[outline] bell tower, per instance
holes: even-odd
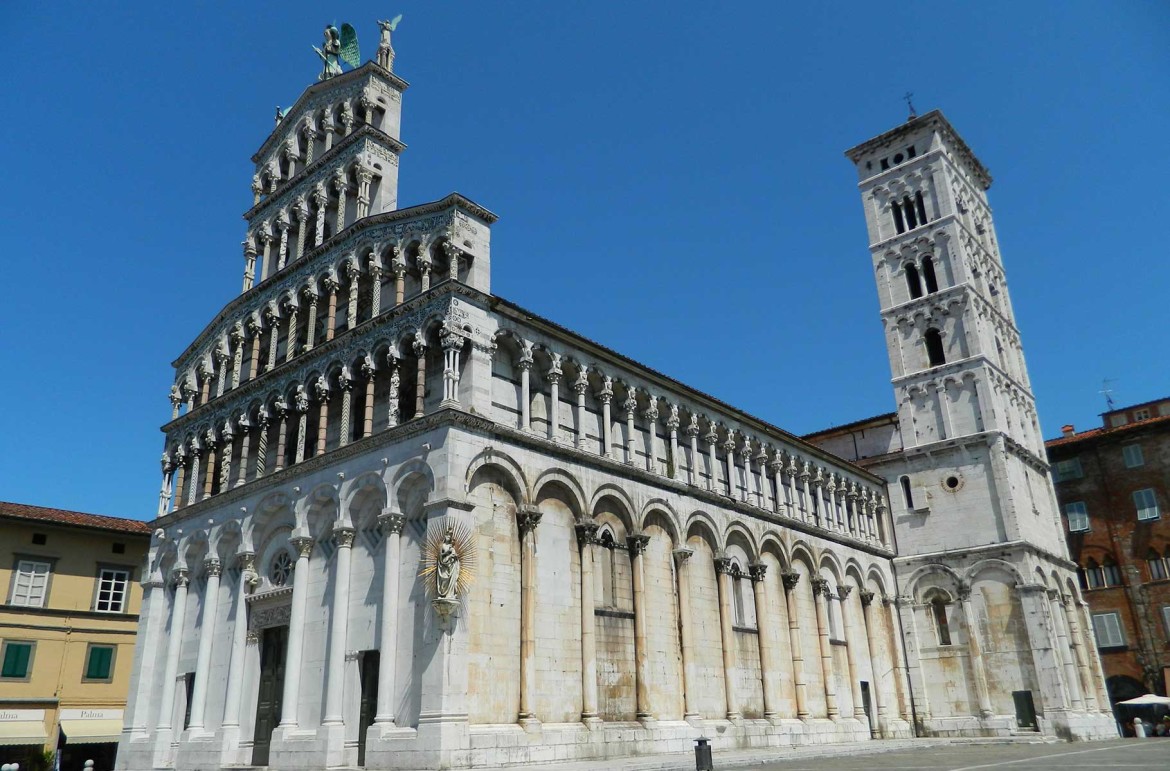
[[[1026,727],[1051,735],[1091,739],[1114,735],[1102,673],[1067,548],[986,191],[992,183],[987,170],[940,112],[931,110],[846,152],[857,168],[897,412],[823,433],[813,440],[886,478],[898,554],[895,558],[899,611],[920,735],[1008,735]]]
[[[1065,546],[1045,459],[1044,446],[986,192],[992,182],[988,172],[940,112],[931,111],[848,151],[858,170],[896,402],[901,443],[907,460],[922,457],[936,474],[909,471],[890,483],[895,504],[900,496],[904,518],[918,521],[908,544],[900,538],[900,549],[936,550],[1024,540],[1064,556]]]

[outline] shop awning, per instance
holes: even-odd
[[[120,738],[123,725],[120,719],[63,719],[59,720],[61,731],[66,735],[67,744],[117,742]]]
[[[43,720],[35,721],[16,720],[18,721],[0,721],[0,745],[45,745],[47,741]]]

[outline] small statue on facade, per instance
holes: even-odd
[[[445,524],[433,523],[423,550],[421,576],[434,609],[442,626],[448,630],[473,582],[476,557],[474,530],[466,524],[449,519]]]
[[[341,62],[343,62],[353,68],[360,66],[360,55],[356,32],[352,26],[347,23],[342,23],[340,30],[332,25],[327,25],[324,30],[324,39],[322,48],[313,47],[323,63],[323,69],[318,77],[318,81],[323,81],[336,76],[342,74]]]

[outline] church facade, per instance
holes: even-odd
[[[402,81],[395,73],[387,29],[376,60],[309,86],[256,152],[242,294],[222,308],[177,360],[160,495],[118,768],[280,767],[452,768],[688,750],[701,733],[719,747],[759,747],[903,737],[916,733],[994,735],[1029,729],[1089,739],[1113,729],[1097,690],[1101,669],[1087,632],[1056,517],[1039,438],[989,405],[978,420],[955,408],[944,435],[928,437],[965,462],[954,514],[942,504],[911,532],[893,473],[923,474],[943,448],[913,454],[888,431],[888,467],[843,452],[834,436],[804,441],[491,294],[491,211],[457,194],[409,209],[397,207]],[[933,238],[958,250],[962,233],[937,234],[955,202],[922,185],[898,201],[903,232],[885,234],[882,185],[894,190],[892,175],[861,173],[867,210],[893,347],[903,306],[886,251]],[[908,129],[920,151],[913,166],[976,163],[937,112],[855,149],[859,169]],[[1014,378],[969,362],[972,351],[929,377],[907,364],[905,389],[996,376],[1029,397],[1021,358]],[[973,310],[980,299],[940,258],[933,280]],[[1033,693],[1035,720],[1018,722],[1017,692]],[[946,644],[925,640],[932,619],[953,636]],[[956,324],[964,314],[944,301],[942,313]]]

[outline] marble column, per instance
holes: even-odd
[[[293,576],[293,588],[290,606],[289,634],[285,658],[286,668],[282,694],[282,712],[279,725],[292,728],[297,726],[299,709],[300,685],[307,599],[307,587],[310,556],[314,543],[313,539],[306,537],[293,537],[290,542],[298,554]]]
[[[815,611],[822,664],[823,682],[828,719],[838,719],[839,711],[836,694],[836,687],[831,644],[829,634],[828,603],[832,596],[827,580],[820,577],[813,577],[811,581],[814,592]]]
[[[518,720],[523,724],[534,724],[538,722],[535,715],[535,693],[536,689],[535,666],[536,567],[535,530],[543,515],[535,506],[523,506],[517,514],[521,545],[521,630],[520,699]]]
[[[635,431],[635,422],[637,405],[635,389],[631,388],[627,390],[627,398],[623,401],[622,406],[626,414],[626,425],[625,444],[626,448],[625,459],[625,463],[632,466],[635,462],[636,454],[634,437]]]
[[[963,614],[968,643],[968,652],[970,659],[980,714],[983,718],[991,717],[993,713],[987,681],[985,664],[978,636],[978,631],[974,613],[970,599],[970,587],[964,586],[959,589],[959,598]]]
[[[401,379],[398,360],[393,357],[388,355],[388,361],[390,368],[390,385],[388,391],[388,417],[387,424],[388,428],[394,428],[400,423],[400,395]]]
[[[866,719],[866,716],[860,684],[860,670],[858,664],[858,644],[856,638],[856,626],[853,612],[849,609],[848,598],[854,587],[846,585],[839,585],[838,589],[843,629],[846,643],[847,663],[849,670],[849,678],[853,703],[853,716],[860,720]],[[873,671],[871,658],[871,672]]]
[[[587,723],[598,720],[595,602],[594,593],[594,547],[598,525],[594,522],[583,522],[576,525],[577,543],[580,551],[582,684],[582,721]]]
[[[612,401],[613,395],[611,378],[603,375],[603,387],[596,395],[602,405],[602,450],[601,455],[608,458],[612,457]]]
[[[175,692],[181,646],[185,633],[185,617],[189,580],[187,568],[179,567],[173,570],[174,593],[172,601],[170,627],[168,633],[166,657],[159,704],[160,709],[156,730],[160,735],[160,739],[174,727],[174,714]]]
[[[732,572],[734,565],[730,558],[719,557],[714,559],[717,576],[719,603],[719,615],[727,713],[726,718],[733,721],[741,719],[742,715],[738,708],[738,700],[735,687],[738,669],[733,625]]]
[[[1052,618],[1056,639],[1053,644],[1059,647],[1059,659],[1062,665],[1065,688],[1068,695],[1070,708],[1077,711],[1084,711],[1084,704],[1073,649],[1064,616],[1064,607],[1060,600],[1059,592],[1051,589],[1047,594],[1047,602]]]
[[[279,340],[279,313],[274,305],[270,305],[264,309],[264,316],[269,335],[269,348],[265,371],[270,371],[277,365],[277,355]]]
[[[288,299],[284,305],[284,310],[287,316],[286,347],[284,361],[288,362],[296,355],[298,346],[298,332],[297,319],[299,311],[299,306],[295,299]]]
[[[698,439],[699,429],[697,419],[693,414],[692,418],[686,429],[689,438],[690,454],[688,472],[688,485],[697,486],[699,477],[697,464],[699,456],[698,449]]]
[[[572,387],[576,396],[575,435],[575,447],[579,450],[583,449],[586,436],[585,418],[586,414],[586,393],[588,389],[587,371],[582,367]]]
[[[644,552],[649,543],[649,535],[633,535],[626,538],[631,560],[634,608],[635,671],[636,677],[636,716],[639,721],[653,720],[649,696],[649,662],[646,627],[648,611],[644,575]]]
[[[679,613],[679,625],[683,673],[684,699],[684,720],[700,719],[700,714],[696,706],[698,675],[696,671],[694,631],[691,610],[690,587],[690,559],[694,553],[692,549],[685,547],[679,547],[672,552],[675,559],[678,585]]]
[[[337,294],[340,287],[339,281],[333,275],[327,275],[322,282],[327,294],[326,322],[325,337],[326,341],[330,341],[334,339],[336,328]]]
[[[298,417],[297,422],[297,435],[295,447],[294,462],[299,463],[304,461],[306,448],[307,414],[310,406],[308,396],[303,387],[298,385],[294,397],[294,409]]]
[[[865,629],[867,651],[871,664],[872,687],[871,692],[875,714],[880,732],[884,733],[888,718],[887,701],[884,691],[883,679],[878,671],[877,656],[880,644],[873,609],[874,592],[861,589],[860,598],[862,606],[862,619]]]
[[[221,570],[221,563],[217,558],[211,557],[204,561],[206,579],[197,653],[197,659],[191,705],[189,729],[202,729],[204,725],[207,687],[211,664],[212,649],[218,612],[218,601]]]
[[[1083,625],[1082,629],[1083,643],[1089,663],[1097,702],[1102,714],[1111,714],[1111,702],[1108,693],[1099,654],[1096,647],[1089,607],[1086,601],[1081,600],[1078,605]]]
[[[548,439],[553,442],[559,442],[559,425],[560,405],[559,386],[562,375],[560,364],[561,358],[559,354],[551,354],[551,365],[545,376],[550,388],[548,415]]]
[[[346,268],[347,275],[349,279],[349,287],[347,307],[347,331],[356,328],[358,321],[358,297],[360,286],[360,278],[361,272],[360,267],[355,260],[347,263]]]
[[[349,373],[349,368],[344,366],[338,378],[338,386],[341,391],[341,412],[339,429],[338,446],[343,447],[350,443],[352,435],[352,420],[353,380]]]
[[[761,680],[763,700],[763,717],[768,720],[775,720],[778,716],[776,708],[780,702],[776,689],[779,672],[776,662],[772,636],[773,624],[766,593],[766,576],[767,564],[757,563],[748,567],[753,588],[761,672]]]
[[[218,442],[214,429],[209,429],[205,435],[204,440],[204,446],[207,452],[207,462],[204,474],[204,479],[202,499],[210,498],[212,494],[215,477]]]
[[[404,302],[404,298],[406,267],[405,262],[396,255],[391,264],[392,271],[395,277],[395,303],[396,307],[400,305]]]
[[[199,496],[200,470],[200,462],[202,451],[202,446],[193,442],[189,452],[190,458],[190,478],[188,484],[188,494],[186,500],[188,505],[192,504],[200,500]]]
[[[323,724],[343,724],[343,687],[347,631],[349,616],[350,568],[355,530],[351,527],[342,526],[333,529],[336,548],[334,559],[333,593],[330,605],[330,626],[326,678],[326,697]]]
[[[425,342],[417,336],[413,343],[413,351],[417,359],[416,398],[414,418],[420,418],[424,415],[425,409],[426,365],[426,355],[427,347]]]
[[[709,422],[709,428],[704,438],[708,446],[708,467],[709,477],[707,489],[712,492],[716,492],[717,488],[717,445],[718,435],[716,427],[714,423]]]
[[[263,332],[263,328],[259,318],[254,315],[249,317],[247,324],[249,333],[251,337],[251,350],[248,379],[251,380],[256,378],[259,372],[261,344],[261,336]]]
[[[809,716],[807,704],[807,686],[804,673],[799,614],[799,602],[795,590],[802,574],[795,572],[786,572],[781,575],[784,590],[789,629],[790,654],[792,666],[797,717],[805,721]]]
[[[303,352],[308,352],[312,350],[316,343],[315,336],[316,330],[317,310],[319,298],[314,282],[308,286],[302,289],[302,296],[307,308],[306,338],[303,347]]]
[[[361,365],[361,372],[366,381],[362,433],[362,438],[369,437],[373,431],[373,426],[375,391],[375,370],[372,358],[366,356]]]
[[[524,431],[531,431],[531,370],[534,364],[530,350],[525,351],[526,358],[522,357],[517,363],[517,367],[520,371],[520,423],[519,428]]]
[[[1061,602],[1068,622],[1070,643],[1080,679],[1079,683],[1081,687],[1085,709],[1094,712],[1099,710],[1092,683],[1092,677],[1084,648],[1077,610],[1070,595],[1061,595]]]
[[[380,614],[379,646],[380,654],[377,705],[375,723],[395,723],[395,675],[397,656],[398,608],[400,577],[400,540],[405,521],[404,514],[385,508],[378,518],[378,523],[384,534],[382,596]]]
[[[250,552],[242,552],[237,555],[240,572],[236,588],[236,599],[234,613],[231,654],[227,679],[227,686],[222,727],[239,729],[242,704],[243,683],[249,618],[247,606],[247,598],[258,582],[258,577],[255,571],[255,555]]]
[[[443,382],[444,392],[441,407],[460,407],[458,389],[460,378],[460,367],[461,351],[465,344],[465,339],[461,333],[444,329],[440,336],[440,341],[444,359],[443,370]]]
[[[905,654],[902,643],[903,635],[898,605],[902,601],[895,597],[885,598],[881,601],[886,609],[887,638],[894,661],[894,671],[895,691],[897,699],[897,716],[909,722],[913,716],[911,710],[908,690],[909,686]],[[925,716],[929,716],[929,705],[925,704]]]
[[[727,495],[734,500],[738,500],[742,497],[737,495],[738,479],[738,470],[736,464],[736,449],[735,432],[728,429],[726,441],[722,444],[726,455],[726,464],[727,482],[728,486]]]
[[[669,414],[665,422],[669,435],[669,445],[668,468],[670,479],[678,479],[680,471],[678,435],[678,430],[681,424],[679,413],[679,409],[677,405],[671,405]]]
[[[420,293],[427,292],[430,287],[430,275],[432,264],[428,255],[421,248],[417,262],[420,274]]]

